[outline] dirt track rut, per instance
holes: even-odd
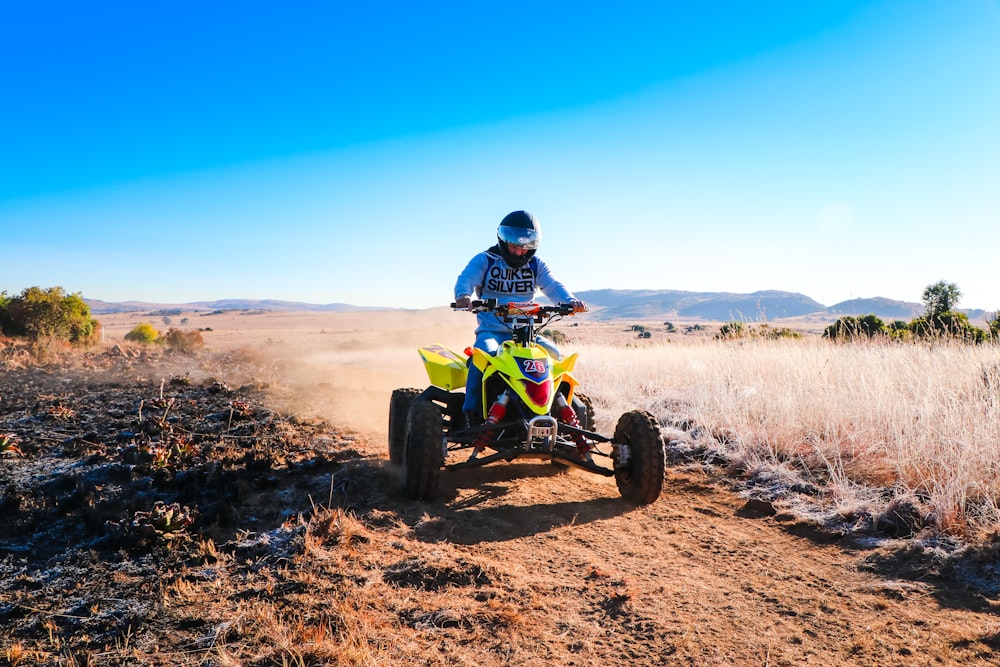
[[[562,654],[563,664],[642,665],[994,665],[1000,658],[1000,621],[983,599],[971,594],[866,571],[866,558],[874,552],[854,544],[829,542],[786,516],[769,517],[749,511],[739,496],[701,472],[671,468],[662,498],[651,506],[633,509],[619,501],[614,483],[578,472],[550,476],[543,466],[524,464],[445,476],[445,484],[455,489],[451,498],[427,508],[442,520],[424,539],[448,541],[509,568],[513,578],[535,591],[538,640]]]

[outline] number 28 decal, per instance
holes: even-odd
[[[544,374],[546,371],[546,366],[545,361],[541,360],[527,359],[523,359],[522,362],[525,374]]]

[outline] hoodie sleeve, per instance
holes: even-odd
[[[554,276],[545,262],[541,259],[536,257],[536,284],[539,290],[555,304],[567,303],[575,299],[573,293]]]
[[[485,279],[488,266],[488,258],[485,252],[481,252],[473,257],[458,277],[456,283],[454,290],[454,294],[455,298],[466,295],[471,297],[480,295]]]

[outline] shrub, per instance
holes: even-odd
[[[12,298],[4,291],[0,293],[0,334],[2,334],[6,331],[8,331],[9,326],[7,323],[7,308]]]
[[[125,334],[124,339],[130,341],[145,344],[149,344],[155,342],[159,337],[159,332],[149,323],[141,323]]]
[[[774,340],[786,338],[797,339],[801,338],[801,334],[794,330],[786,327],[778,328],[772,328],[767,324],[762,324],[758,329],[751,328],[751,335]]]
[[[990,336],[994,342],[1000,342],[1000,311],[997,311],[987,318],[988,328]]]
[[[18,296],[10,297],[5,293],[0,294],[0,328],[9,335],[23,336],[33,341],[63,340],[75,344],[87,344],[93,342],[99,330],[99,324],[91,316],[90,310],[79,293],[67,295],[61,286],[49,288],[29,287]]]
[[[639,332],[638,337],[643,339],[647,339],[652,337],[652,332],[651,332],[647,330],[646,330]]]
[[[753,338],[774,340],[784,338],[791,338],[796,339],[801,338],[801,334],[789,328],[773,328],[765,323],[756,327],[752,326],[747,327],[743,322],[734,321],[722,325],[719,332],[715,338],[720,340],[731,339]]]
[[[187,332],[172,327],[163,338],[163,341],[167,346],[171,350],[184,353],[192,353],[204,347],[204,340],[200,332],[196,330]]]
[[[732,321],[722,325],[716,337],[718,339],[742,338],[745,334],[745,327],[743,322],[736,321]]]
[[[910,332],[916,337],[925,339],[932,338],[947,338],[956,339],[971,343],[983,343],[988,336],[985,331],[969,323],[967,314],[952,311],[948,311],[937,314],[916,318],[909,325]]]
[[[560,330],[552,329],[547,329],[544,334],[548,338],[554,343],[558,344],[562,344],[568,342],[568,338],[566,334]]]
[[[848,340],[859,338],[873,338],[877,336],[886,334],[888,330],[883,321],[874,314],[869,314],[863,317],[847,316],[839,319],[824,330],[823,337],[831,339]]]

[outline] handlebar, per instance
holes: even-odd
[[[472,312],[492,312],[502,317],[513,316],[527,316],[540,318],[558,315],[574,315],[576,311],[572,304],[558,304],[550,306],[546,306],[531,302],[524,303],[520,302],[498,303],[496,299],[488,299],[486,300],[473,300],[469,309]],[[453,301],[449,306],[454,309],[459,309]]]

